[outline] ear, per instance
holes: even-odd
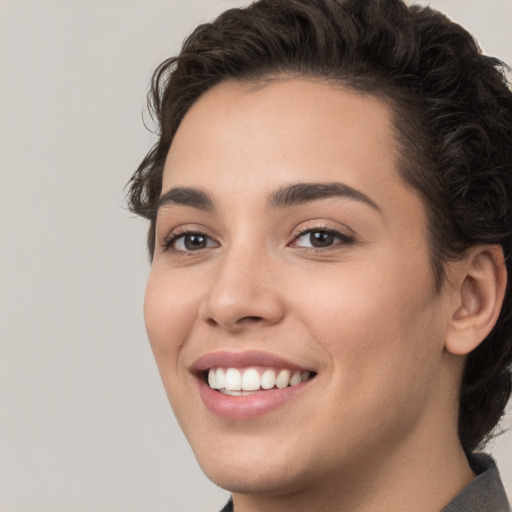
[[[458,355],[466,355],[474,349],[483,341],[493,328],[498,318],[502,305],[506,289],[507,275],[502,246],[493,245],[491,246],[475,246],[463,261],[456,263],[456,283],[453,289],[455,296],[454,304],[445,342],[445,347],[448,352]]]

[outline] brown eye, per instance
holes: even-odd
[[[334,235],[330,232],[320,231],[319,231],[309,233],[310,241],[312,247],[327,247],[333,244],[335,239]]]
[[[167,243],[167,248],[176,250],[174,251],[185,252],[197,251],[212,247],[216,247],[219,245],[212,239],[203,233],[195,232],[188,233],[184,233],[173,236]]]
[[[207,237],[202,235],[196,234],[192,234],[188,235],[182,236],[183,240],[183,244],[186,250],[193,250],[202,249],[207,246]]]
[[[291,246],[298,247],[319,249],[328,248],[333,246],[348,245],[354,242],[353,238],[337,231],[325,229],[311,229],[302,233],[296,238]]]

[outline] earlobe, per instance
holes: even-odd
[[[457,285],[455,290],[456,296],[456,306],[451,317],[445,343],[446,351],[456,355],[465,355],[472,351],[483,341],[493,328],[498,318],[502,305],[506,287],[507,275],[502,246],[492,245],[494,246],[476,246],[457,268]]]

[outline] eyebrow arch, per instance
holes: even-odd
[[[215,207],[214,203],[210,196],[205,192],[199,189],[188,187],[174,187],[159,197],[158,208],[173,204],[188,206],[207,211],[212,211]]]
[[[284,186],[271,194],[268,200],[269,207],[274,208],[279,208],[298,205],[316,200],[334,197],[341,197],[358,201],[366,204],[381,213],[380,207],[368,196],[364,193],[348,185],[338,182],[332,182],[328,183],[299,183]]]

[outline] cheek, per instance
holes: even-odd
[[[192,291],[187,289],[187,284],[178,281],[165,272],[160,272],[158,268],[151,271],[147,284],[144,303],[144,315],[147,333],[156,361],[160,369],[162,364],[171,362],[168,360],[177,360],[178,352],[189,332],[196,316],[196,309],[193,305],[195,301]]]
[[[442,328],[434,313],[436,308],[431,300],[430,287],[410,289],[396,284],[396,277],[388,274],[387,278],[366,273],[345,279],[345,286],[329,290],[321,308],[317,304],[318,319],[314,321],[315,336],[330,358],[332,376],[327,385],[326,394],[332,396],[336,403],[332,423],[341,426],[345,425],[347,437],[358,435],[358,430],[365,431],[370,439],[381,439],[381,435],[387,435],[389,443],[397,441],[418,419],[435,393],[442,354]],[[353,419],[346,425],[347,413]]]
[[[415,374],[428,373],[441,356],[443,336],[441,312],[432,288],[432,279],[429,266],[423,264],[414,266],[399,262],[395,265],[379,265],[372,268],[352,265],[338,274],[325,277],[314,276],[307,282],[307,289],[294,291],[289,295],[295,297],[306,296],[301,308],[304,321],[330,358],[333,371],[339,380],[365,383],[364,389],[378,393],[380,388],[388,386],[402,388],[411,381],[420,382]]]

